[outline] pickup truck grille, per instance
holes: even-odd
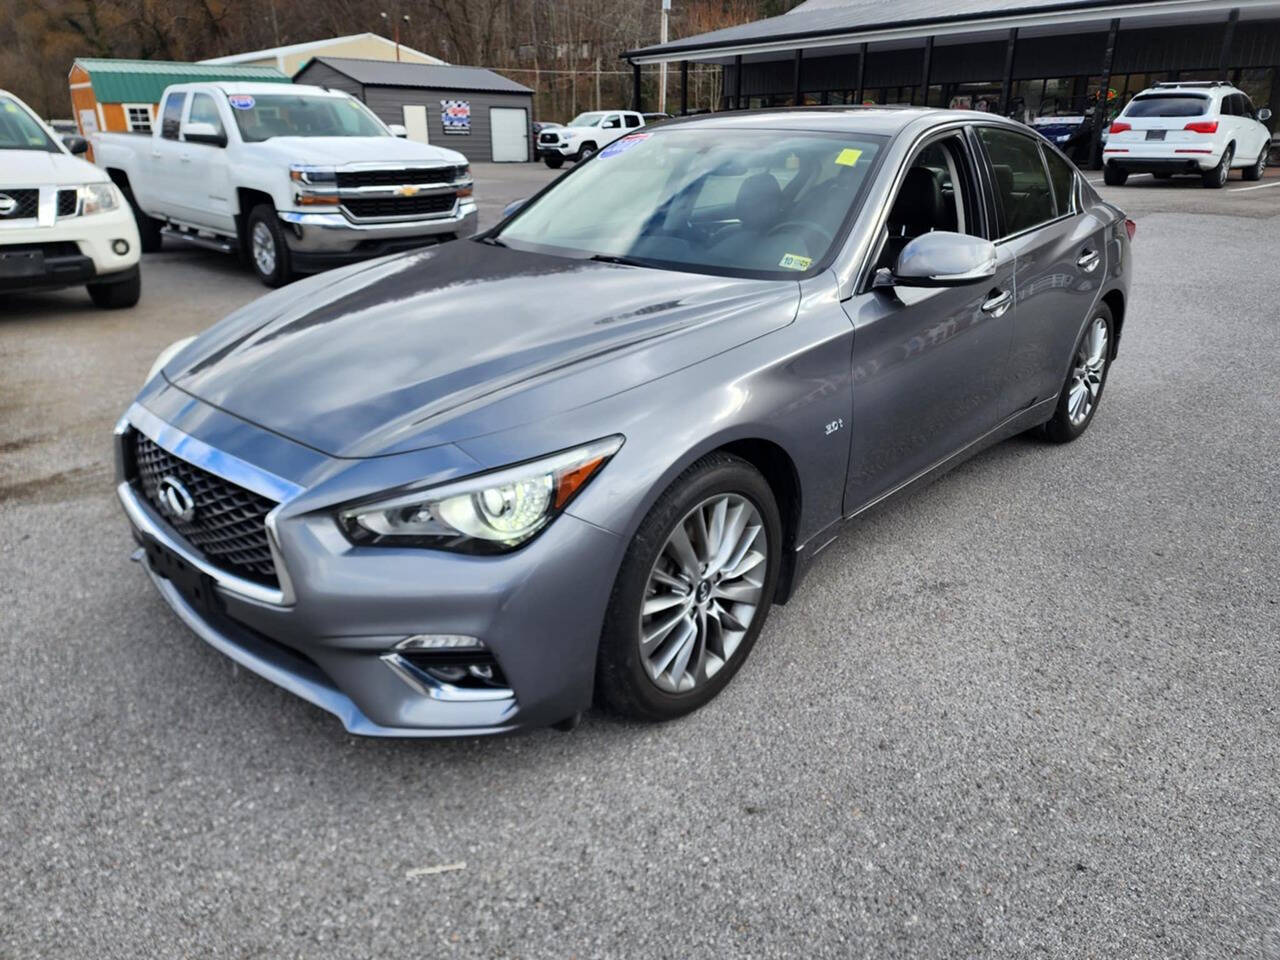
[[[456,193],[429,194],[410,197],[372,198],[343,198],[342,203],[343,207],[350,216],[357,219],[365,219],[391,217],[404,217],[446,213],[452,210],[456,201]]]
[[[265,524],[266,515],[278,504],[171,454],[137,431],[133,431],[131,449],[136,473],[132,482],[147,501],[191,546],[213,564],[241,577],[270,586],[279,584]],[[194,517],[189,521],[172,518],[163,509],[156,489],[165,476],[173,476],[186,488],[195,504]]]
[[[8,212],[0,212],[0,220],[11,220],[35,218],[38,214],[39,200],[39,191],[35,189],[18,189],[14,190],[0,190],[0,210],[11,206],[3,201],[3,197],[13,201],[13,208]]]
[[[457,166],[443,166],[441,167],[401,169],[382,169],[351,171],[339,171],[336,175],[338,189],[378,186],[397,186],[409,184],[425,184],[448,183],[458,179],[466,168]]]
[[[540,134],[539,139],[539,143],[546,144],[553,144],[557,143],[559,138],[557,133],[551,132],[545,132]]]

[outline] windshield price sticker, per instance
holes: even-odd
[[[255,105],[255,101],[253,96],[242,94],[232,94],[228,96],[228,101],[231,107],[238,110],[248,110],[253,109]]]
[[[835,160],[836,164],[848,166],[855,166],[862,154],[861,150],[850,148],[844,148],[837,156]]]
[[[618,140],[608,146],[600,153],[600,157],[605,158],[618,155],[632,148],[648,138],[652,135],[645,133],[629,135]]]
[[[790,253],[786,253],[779,262],[779,266],[783,268],[802,271],[809,269],[812,263],[812,258]]]

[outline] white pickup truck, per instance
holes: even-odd
[[[121,189],[135,211],[144,252],[158,250],[164,234],[227,252],[240,252],[267,286],[281,286],[297,274],[475,233],[477,211],[467,159],[457,152],[402,139],[403,128],[388,127],[350,94],[311,86],[217,82],[172,85],[165,90],[158,124],[151,134],[99,133],[92,138],[94,160]]]

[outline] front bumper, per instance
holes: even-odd
[[[130,278],[136,274],[140,257],[140,245],[135,221],[127,207],[118,210],[85,216],[52,219],[45,225],[32,220],[29,225],[0,224],[0,257],[38,248],[42,250],[42,268],[38,273],[21,276],[6,276],[0,268],[0,290],[47,289],[97,282],[107,283]],[[128,249],[122,254],[112,249],[116,241],[124,241]]]
[[[256,483],[245,471],[254,469],[226,451],[215,450],[135,404],[117,428],[118,493],[139,546],[153,540],[214,579],[217,610],[192,601],[143,555],[142,560],[162,597],[195,633],[243,666],[337,716],[351,733],[379,736],[432,737],[499,733],[552,724],[590,705],[599,632],[623,545],[619,537],[565,513],[525,548],[501,556],[471,557],[430,550],[352,547],[333,524],[330,510],[295,508],[313,489],[288,500],[291,482],[263,471],[263,488],[287,494],[267,520],[282,577],[280,591],[245,582],[212,566],[139,495],[127,475],[126,437],[137,429],[177,456],[243,483]],[[405,669],[392,649],[407,637],[422,634],[459,634],[481,638],[506,678],[508,690],[478,698],[473,689],[451,687]],[[229,415],[201,411],[196,415],[226,437]],[[265,432],[241,421],[249,447],[271,442]]]
[[[340,212],[283,211],[279,214],[295,265],[302,269],[312,263],[328,267],[423,246],[439,241],[470,236],[476,232],[478,209],[473,199],[459,199],[453,209],[445,214],[402,220],[355,222]]]

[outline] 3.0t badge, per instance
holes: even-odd
[[[157,484],[157,497],[161,510],[173,519],[189,524],[195,517],[195,502],[188,490],[177,478],[171,475],[165,475]]]

